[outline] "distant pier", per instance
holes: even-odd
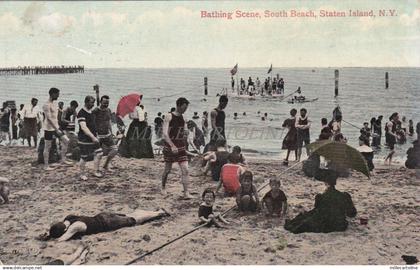
[[[30,75],[53,74],[76,73],[84,73],[84,66],[65,66],[61,65],[63,66],[29,66],[10,68],[0,68],[0,76],[17,75]]]

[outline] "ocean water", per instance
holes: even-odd
[[[252,155],[262,155],[268,158],[282,159],[285,153],[281,149],[281,144],[286,132],[281,130],[282,123],[289,115],[289,111],[293,108],[299,109],[305,107],[308,111],[311,122],[311,140],[315,140],[319,134],[321,125],[320,120],[323,116],[331,120],[332,112],[336,105],[340,105],[344,120],[360,127],[374,117],[384,115],[383,126],[390,115],[394,112],[413,120],[415,124],[420,121],[420,68],[339,68],[339,96],[334,98],[334,68],[274,68],[272,75],[278,74],[284,79],[286,95],[296,90],[299,85],[307,98],[319,98],[316,102],[300,104],[292,104],[274,99],[248,100],[231,97],[226,111],[226,122],[228,142],[231,145],[239,145]],[[92,85],[99,84],[101,95],[106,94],[111,97],[110,108],[115,111],[119,97],[135,92],[144,94],[143,103],[148,113],[149,123],[153,125],[153,120],[158,112],[166,112],[175,105],[176,98],[183,96],[191,101],[185,117],[191,119],[193,112],[198,112],[201,117],[203,111],[208,111],[216,107],[218,102],[216,95],[223,88],[230,88],[230,69],[224,68],[200,69],[87,69],[84,74],[31,75],[25,76],[0,76],[0,101],[15,100],[17,104],[28,103],[32,97],[37,97],[42,105],[47,100],[49,88],[56,87],[61,90],[60,99],[65,102],[66,107],[73,98],[83,105],[85,95],[95,95]],[[267,68],[239,68],[238,78],[259,77],[262,82],[267,75]],[[342,130],[352,146],[358,146],[359,129],[343,122]],[[405,153],[413,138],[409,138],[407,145],[397,145],[397,156],[400,161],[405,160]],[[208,96],[204,96],[204,77],[208,77]],[[379,159],[389,151],[384,147],[376,154]],[[389,72],[389,88],[385,90],[385,72]],[[268,114],[268,120],[262,121],[258,112]],[[238,113],[239,119],[233,120],[234,111]]]

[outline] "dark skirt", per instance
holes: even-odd
[[[151,127],[147,125],[147,122],[143,121],[139,121],[134,119],[130,125],[127,134],[123,139],[119,148],[120,154],[124,157],[132,157],[141,159],[142,158],[154,158],[154,155],[151,141],[152,137]]]
[[[291,151],[298,149],[297,148],[297,133],[296,128],[291,128],[286,135],[282,143],[282,149],[292,150]]]
[[[332,221],[331,218],[325,218],[321,215],[317,209],[312,209],[312,210],[300,214],[291,220],[286,220],[285,223],[284,228],[289,231],[295,234],[303,233],[307,232],[320,233],[326,233],[338,231],[344,231],[347,229],[348,223],[345,219],[341,220]]]
[[[35,137],[38,135],[38,131],[37,118],[24,118],[24,133],[25,137]]]

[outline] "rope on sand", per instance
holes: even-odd
[[[207,226],[211,221],[206,222],[195,227],[189,231],[180,236],[177,237],[167,242],[166,243],[147,252],[132,260],[125,264],[126,265],[130,265],[145,257],[149,255],[178,240],[194,232],[203,227]],[[303,162],[304,161],[300,161],[284,170],[285,171],[280,172],[279,176],[285,173],[299,164]],[[222,213],[217,216],[222,216],[222,217],[237,207],[236,205],[230,208]],[[267,186],[269,185],[269,180],[268,182],[261,186],[257,191],[258,192],[259,192]]]
[[[125,264],[126,265],[130,265],[143,258],[148,255],[149,255],[158,250],[180,239],[207,225],[210,221],[197,226],[188,232],[174,239],[169,241],[162,245],[150,251],[145,253],[138,257],[132,260]]]

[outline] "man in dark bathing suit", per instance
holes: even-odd
[[[165,140],[165,144],[163,151],[165,166],[162,177],[161,190],[162,195],[166,195],[166,184],[168,176],[172,168],[172,164],[176,162],[179,164],[181,171],[181,180],[183,187],[183,195],[184,199],[193,199],[188,190],[188,165],[187,146],[185,137],[185,133],[188,129],[187,124],[183,117],[183,113],[188,109],[189,101],[182,97],[176,101],[176,110],[170,113],[165,117],[163,125],[163,139]]]

